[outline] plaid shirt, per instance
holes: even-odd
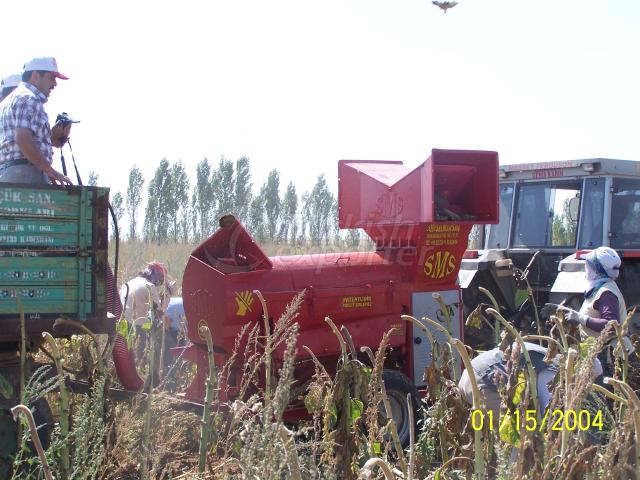
[[[15,90],[0,103],[0,166],[6,161],[24,159],[24,155],[15,141],[16,128],[23,128],[33,131],[35,141],[48,163],[52,164],[53,154],[51,140],[51,131],[47,114],[44,109],[44,104],[49,99],[31,83],[22,82]]]

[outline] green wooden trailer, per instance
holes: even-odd
[[[20,402],[20,313],[24,314],[28,352],[42,340],[42,332],[48,331],[55,337],[64,337],[82,332],[75,326],[62,325],[55,321],[61,317],[80,323],[97,333],[113,333],[115,320],[107,317],[107,302],[106,295],[110,273],[108,267],[108,189],[99,187],[38,185],[0,183],[0,382],[2,386],[0,398],[0,478],[10,478],[12,457],[17,450],[17,428],[8,409]],[[50,408],[42,396],[29,405],[40,428],[39,439],[46,445],[54,423]],[[26,365],[25,377],[29,377],[37,367],[29,356],[25,359]]]
[[[79,332],[74,329],[54,327],[55,320],[61,316],[81,323],[96,333],[112,333],[115,321],[107,319],[106,305],[108,241],[108,188],[77,186],[32,185],[0,183],[0,343],[14,342],[19,339],[20,312],[24,312],[27,337],[40,339],[42,332],[47,331],[58,337]]]

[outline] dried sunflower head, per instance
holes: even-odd
[[[483,313],[481,305],[478,305],[468,316],[465,323],[465,326],[477,329],[481,328],[483,320],[486,321],[486,318]]]

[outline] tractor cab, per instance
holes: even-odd
[[[618,283],[629,306],[640,303],[640,293],[631,287],[640,277],[640,162],[608,159],[577,160],[501,166],[499,172],[499,223],[475,229],[475,249],[466,252],[459,275],[465,310],[468,315],[479,303],[489,303],[489,298],[478,289],[483,287],[490,291],[504,310],[505,315],[516,319],[525,330],[534,320],[531,300],[539,307],[548,301],[559,302],[565,299],[576,307],[582,303],[584,261],[578,252],[591,250],[599,246],[609,246],[617,250],[623,260],[623,266]],[[482,346],[484,334],[467,332],[467,339],[474,338],[476,346]],[[532,290],[531,299],[527,293],[528,284]]]

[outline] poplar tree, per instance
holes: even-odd
[[[178,161],[171,166],[170,174],[171,180],[171,198],[167,199],[168,205],[171,209],[172,231],[173,240],[176,242],[181,239],[186,242],[185,237],[188,239],[188,227],[189,191],[190,185],[188,177],[182,161]]]
[[[88,187],[89,186],[97,186],[98,184],[99,175],[94,171],[90,171],[89,174],[87,182]]]
[[[267,235],[269,240],[273,241],[276,239],[278,222],[280,216],[281,202],[279,195],[279,173],[276,168],[269,173],[267,181],[264,188],[264,197]]]
[[[170,228],[172,222],[171,213],[174,201],[172,197],[171,174],[168,160],[166,158],[161,160],[153,178],[149,183],[148,192],[148,200],[145,213],[144,228],[145,240],[160,243],[165,242],[168,238]]]
[[[333,197],[333,202],[329,219],[328,219],[330,231],[333,235],[336,246],[340,244],[341,236],[341,231],[339,227],[339,208],[338,199],[335,197]]]
[[[136,237],[138,217],[138,209],[142,200],[142,190],[144,183],[144,179],[141,172],[135,164],[134,164],[129,174],[129,178],[126,201],[126,208],[129,219],[129,239],[134,240]]]
[[[199,240],[200,236],[198,232],[198,228],[199,218],[198,211],[195,209],[197,196],[196,188],[193,189],[191,200],[191,205],[189,211],[189,216],[191,231],[191,238],[195,241]]]
[[[117,224],[120,225],[120,221],[122,220],[124,213],[124,208],[123,204],[124,202],[122,194],[118,192],[113,195],[110,201]],[[113,220],[111,220],[112,230],[112,237],[115,238],[115,225],[113,224]]]
[[[265,185],[263,185],[259,194],[252,199],[251,205],[249,211],[249,223],[248,230],[259,243],[264,242],[266,237],[265,218],[264,211],[265,213]]]
[[[196,184],[192,200],[194,214],[197,218],[198,228],[198,233],[195,238],[202,239],[210,234],[211,226],[211,220],[213,216],[212,212],[214,205],[214,200],[212,184],[212,177],[211,166],[206,157],[196,166]]]
[[[278,233],[277,242],[286,244],[288,242],[290,231],[291,233],[291,239],[290,244],[294,243],[297,230],[296,216],[298,204],[298,200],[295,187],[293,183],[289,182],[282,201],[281,218],[280,228]]]
[[[317,181],[305,205],[307,219],[309,227],[309,236],[312,244],[319,246],[323,241],[328,242],[330,232],[333,213],[334,197],[328,187],[324,174],[319,176]]]
[[[216,170],[213,175],[213,192],[217,202],[215,224],[220,217],[229,213],[234,213],[234,170],[232,162],[222,157]]]
[[[251,202],[252,195],[251,190],[252,185],[251,180],[249,158],[243,156],[236,161],[235,177],[234,204],[233,211],[236,217],[241,223],[246,224],[248,219],[248,214]]]
[[[346,236],[346,244],[349,248],[354,249],[358,249],[360,245],[361,237],[360,229],[354,229],[348,229]]]
[[[309,192],[304,192],[301,198],[302,203],[300,235],[296,240],[300,245],[304,245],[307,240],[307,233],[309,226],[311,212],[310,214]]]

